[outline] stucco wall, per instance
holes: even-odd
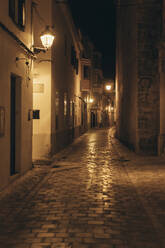
[[[67,9],[63,4],[59,5],[54,2],[52,10],[53,14],[53,25],[55,26],[56,34],[56,40],[52,52],[53,63],[52,64],[52,102],[52,153],[57,151],[64,147],[74,139],[72,138],[79,136],[79,127],[81,123],[81,100],[77,97],[80,96],[80,79],[81,78],[79,53],[74,32],[75,32],[71,17]],[[79,72],[77,75],[75,69],[71,63],[71,47],[74,46],[77,58],[79,61]],[[60,101],[58,115],[59,124],[57,129],[55,124],[56,104],[56,92],[58,92]],[[71,101],[74,102],[74,124],[71,120],[70,112],[71,114],[70,103]],[[66,117],[64,117],[64,94],[67,94],[67,112]]]
[[[37,8],[40,14],[47,23],[45,23],[53,27],[55,34],[55,40],[51,49],[44,54],[40,53],[37,57],[37,59],[34,64],[34,84],[44,84],[44,92],[37,93],[33,93],[33,109],[40,109],[40,119],[33,121],[33,160],[43,159],[66,146],[72,141],[74,137],[78,136],[80,132],[78,132],[81,121],[81,102],[79,98],[80,94],[80,80],[81,74],[80,69],[77,75],[75,69],[71,63],[71,49],[73,45],[76,52],[77,59],[79,59],[79,51],[76,32],[70,13],[66,5],[56,3],[55,1],[50,0],[48,1],[39,1]],[[35,46],[41,46],[41,43],[39,39],[40,32],[43,31],[42,26],[37,17],[34,15],[35,28],[34,33],[34,40]],[[74,110],[75,115],[73,121],[71,119],[71,109],[70,111],[71,102],[73,102],[75,111]],[[58,110],[56,105],[57,99],[57,94],[59,99]],[[66,108],[65,110],[64,101],[66,102]],[[58,129],[57,124],[56,119],[58,119]]]
[[[45,53],[41,52],[42,53],[37,54],[37,58],[34,63],[33,80],[33,109],[36,109],[40,111],[40,119],[34,119],[33,122],[33,160],[44,159],[50,157],[51,145],[51,62],[51,49]],[[39,47],[43,47],[40,38],[40,34],[43,32],[47,25],[52,26],[51,18],[51,14],[52,0],[44,1],[39,0],[37,6],[36,6],[37,12],[34,9],[33,13],[34,31],[34,46]],[[37,11],[41,17],[45,22],[41,21],[38,15]]]
[[[33,122],[33,159],[47,158],[50,154],[51,144],[51,138],[50,140],[51,134],[51,66],[50,62],[43,61],[35,66],[35,74],[33,80],[33,107],[34,111],[36,109],[40,110],[40,119],[34,119]],[[35,87],[37,87],[36,91]],[[42,87],[41,89],[39,88]]]
[[[0,95],[0,106],[5,108],[5,132],[4,136],[0,137],[0,156],[1,160],[0,167],[0,188],[3,188],[13,180],[14,176],[10,176],[10,92],[11,90],[10,85],[10,81],[11,73],[15,75],[20,78],[20,109],[16,116],[17,117],[18,113],[20,117],[19,143],[20,150],[17,152],[19,157],[19,164],[20,165],[16,164],[18,175],[23,173],[32,167],[32,121],[28,119],[28,113],[31,108],[32,110],[32,86],[31,75],[32,63],[31,59],[28,59],[26,55],[22,49],[18,44],[7,32],[0,28]],[[30,17],[31,1],[27,2],[27,16],[26,23],[25,32],[20,31],[16,25],[12,21],[8,15],[8,1],[0,1],[1,8],[0,11],[0,18],[1,22],[23,42],[27,47],[31,47]],[[16,62],[16,57],[25,58]],[[29,66],[25,65],[26,59],[29,63]]]

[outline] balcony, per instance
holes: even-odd
[[[91,66],[91,60],[87,58],[81,58],[81,64],[84,65]]]

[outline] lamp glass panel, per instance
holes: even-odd
[[[46,48],[50,48],[52,45],[54,40],[54,36],[50,34],[45,34],[40,37],[41,39],[42,45]]]

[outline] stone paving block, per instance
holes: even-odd
[[[56,233],[56,237],[58,237],[65,238],[69,236],[69,234],[68,233],[64,233],[58,232],[60,233]]]
[[[89,226],[90,224],[93,225],[103,225],[104,223],[104,221],[99,221],[95,220],[97,221],[88,221]]]
[[[21,244],[17,243],[19,244],[14,244],[16,245],[12,247],[11,245],[11,247],[9,246],[8,248],[30,248],[29,244],[22,244],[24,243]]]
[[[92,237],[92,234],[90,233],[78,233],[77,232],[76,237],[82,237],[83,238],[88,237]]]
[[[88,238],[83,238],[83,242],[86,243],[90,244],[93,243],[91,244],[95,243],[95,239],[94,238],[90,238],[86,237]]]
[[[32,233],[43,233],[41,232],[45,233],[48,232],[48,229],[32,229],[32,231],[31,229]]]
[[[24,241],[22,242],[30,244],[33,243],[41,243],[42,242],[42,238],[32,238],[34,239],[30,238],[26,238],[28,239],[24,239]]]
[[[40,247],[45,248],[51,248],[51,243],[34,243],[36,244],[32,244],[31,247],[32,248],[40,248],[38,247],[42,248]]]
[[[34,239],[36,235],[35,233],[20,233],[19,236],[19,238],[33,238]]]
[[[96,238],[109,239],[111,236],[109,234],[103,233],[95,233],[94,236]]]
[[[59,243],[63,241],[63,238],[59,238],[55,237],[56,238],[51,237],[53,238],[44,238],[44,240],[43,241],[47,243],[50,243],[48,242],[53,243]]]
[[[37,236],[38,238],[42,237],[40,238],[51,237],[55,237],[55,233],[38,233]]]

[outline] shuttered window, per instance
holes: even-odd
[[[9,0],[9,15],[15,24],[20,28],[24,30],[25,24],[26,15],[25,6],[25,0]]]

